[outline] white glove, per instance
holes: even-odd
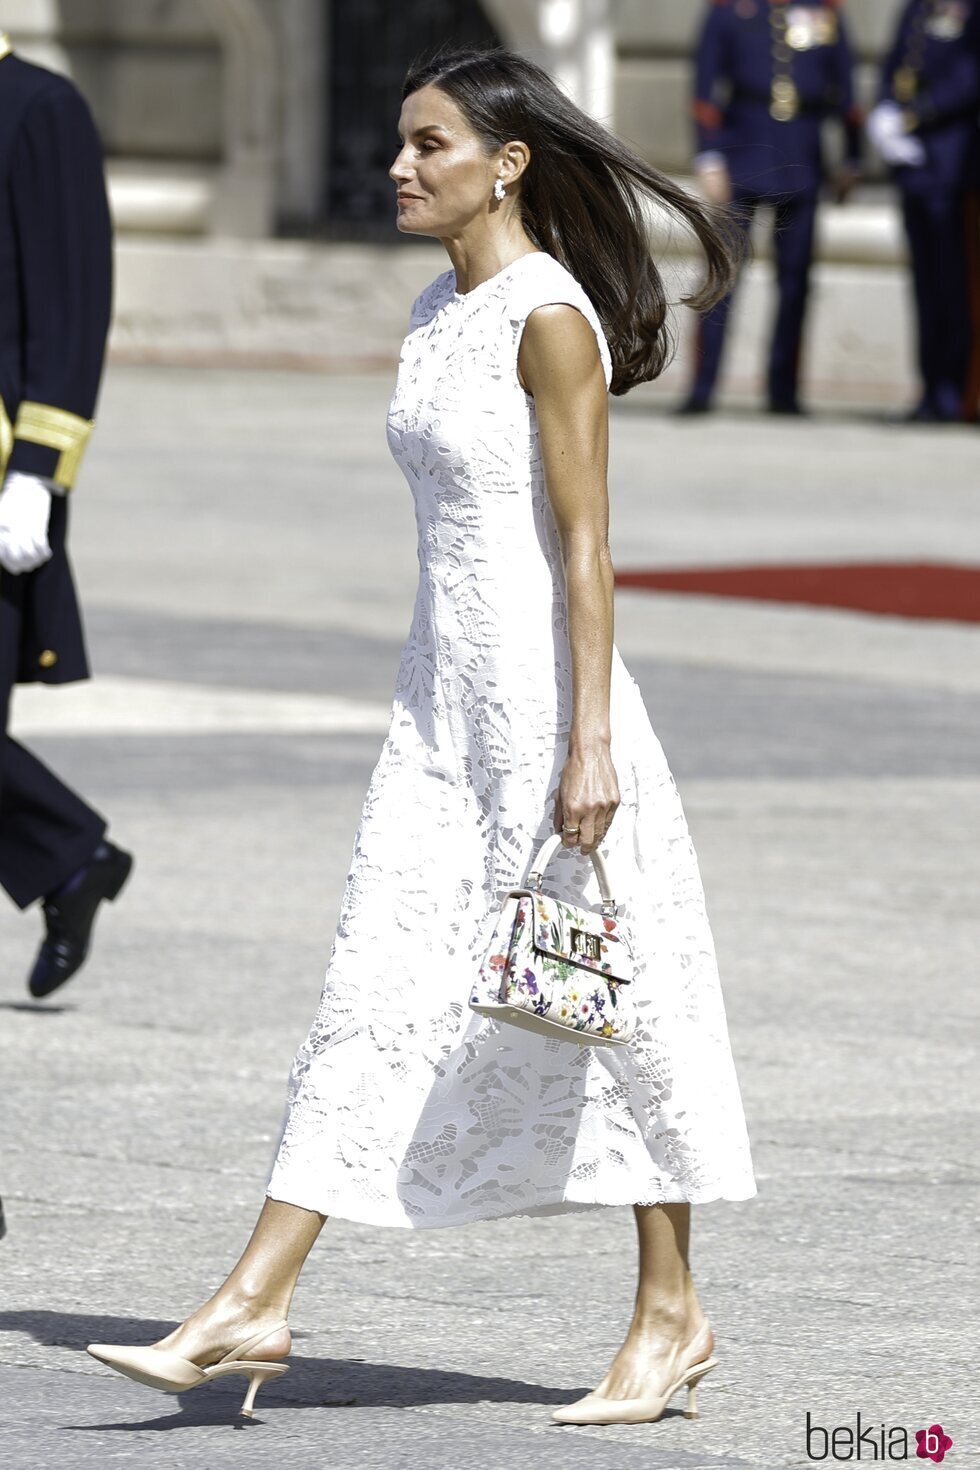
[[[895,166],[921,167],[925,164],[927,155],[922,141],[905,130],[903,110],[894,102],[885,100],[872,110],[867,120],[867,131],[872,142],[886,163]]]
[[[9,573],[16,574],[32,571],[50,559],[52,555],[48,539],[48,530],[51,507],[51,494],[42,478],[18,472],[10,472],[0,491],[0,566]]]
[[[712,151],[697,155],[694,161],[694,166],[701,191],[710,204],[724,206],[731,202],[732,192],[731,181],[726,158],[722,153]]]

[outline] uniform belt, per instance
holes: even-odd
[[[966,122],[975,123],[977,112],[975,103],[955,111],[944,113],[938,123],[933,121],[928,114],[919,118],[917,131],[925,131],[946,126],[947,124],[954,125]],[[912,105],[913,112],[915,109],[913,103]]]
[[[731,99],[732,103],[743,101],[749,101],[761,104],[768,108],[772,100],[772,92],[745,88],[734,89]],[[825,101],[810,101],[802,100],[799,105],[799,112],[803,114],[818,115],[825,114],[832,110],[832,105]]]

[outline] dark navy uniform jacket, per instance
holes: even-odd
[[[87,105],[70,80],[10,55],[4,38],[0,70],[0,468],[44,476],[70,491],[93,420],[111,310],[111,229],[99,140]],[[80,618],[65,545],[69,495],[53,495],[49,535],[53,558],[35,571],[14,576],[0,569],[0,665],[18,681],[64,682],[88,676]]]
[[[920,193],[935,190],[961,190],[980,186],[980,0],[911,0],[904,8],[892,47],[882,69],[881,100],[894,100],[912,115],[913,133],[926,148],[927,162],[919,168],[899,167],[893,171],[896,181],[906,191]],[[911,52],[919,63],[914,97],[901,95],[896,79]],[[917,45],[909,45],[916,27],[921,38]]]
[[[763,198],[819,189],[823,177],[822,130],[826,118],[841,118],[846,130],[848,162],[859,167],[861,147],[861,117],[853,99],[853,56],[838,0],[786,6],[789,32],[798,40],[799,49],[790,46],[790,73],[800,98],[800,113],[790,121],[777,121],[770,113],[771,92],[775,73],[771,13],[775,0],[713,0],[696,54],[695,117],[699,153],[714,151],[724,154],[735,190]]]

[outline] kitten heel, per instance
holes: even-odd
[[[708,1364],[695,1376],[687,1380],[687,1397],[686,1406],[683,1412],[684,1417],[692,1420],[700,1417],[696,1397],[697,1387],[701,1380],[716,1364],[715,1360],[708,1360]]]
[[[100,1362],[135,1381],[164,1392],[178,1394],[219,1379],[234,1375],[247,1376],[250,1384],[240,1413],[245,1417],[253,1417],[255,1397],[260,1387],[269,1380],[280,1377],[288,1371],[288,1365],[279,1360],[250,1358],[249,1354],[267,1340],[288,1331],[287,1323],[282,1321],[255,1334],[212,1365],[202,1367],[170,1350],[153,1347],[133,1347],[104,1344],[91,1344],[87,1351]]]
[[[253,1417],[255,1399],[259,1389],[262,1385],[273,1378],[281,1376],[286,1370],[283,1365],[256,1365],[249,1368],[250,1374],[248,1389],[240,1413],[242,1417]]]

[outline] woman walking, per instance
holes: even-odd
[[[722,222],[575,107],[538,66],[503,50],[442,53],[407,76],[394,166],[399,229],[441,239],[452,263],[415,301],[388,418],[388,441],[415,497],[421,574],[411,630],[403,651],[388,735],[367,791],[319,1011],[292,1069],[288,1114],[262,1211],[242,1258],[213,1297],[159,1344],[139,1349],[92,1345],[94,1356],[142,1382],[175,1392],[233,1371],[251,1377],[245,1409],[291,1349],[286,1319],[299,1271],[328,1215],[379,1225],[429,1228],[511,1216],[633,1205],[638,1232],[639,1280],[634,1315],[621,1350],[597,1390],[554,1415],[564,1423],[635,1422],[659,1417],[672,1394],[713,1367],[713,1338],[687,1266],[691,1203],[753,1197],[756,1186],[698,868],[678,796],[639,694],[613,643],[613,574],[607,546],[607,397],[658,375],[667,360],[666,297],[645,237],[643,203],[658,200],[695,230],[707,261],[706,286],[690,304],[703,309],[729,289],[733,267]],[[579,1046],[478,1017],[466,1004],[504,898],[552,830],[564,834],[554,866],[563,896],[586,906],[599,898],[590,855],[601,846],[638,953],[639,1030],[630,1047]]]

